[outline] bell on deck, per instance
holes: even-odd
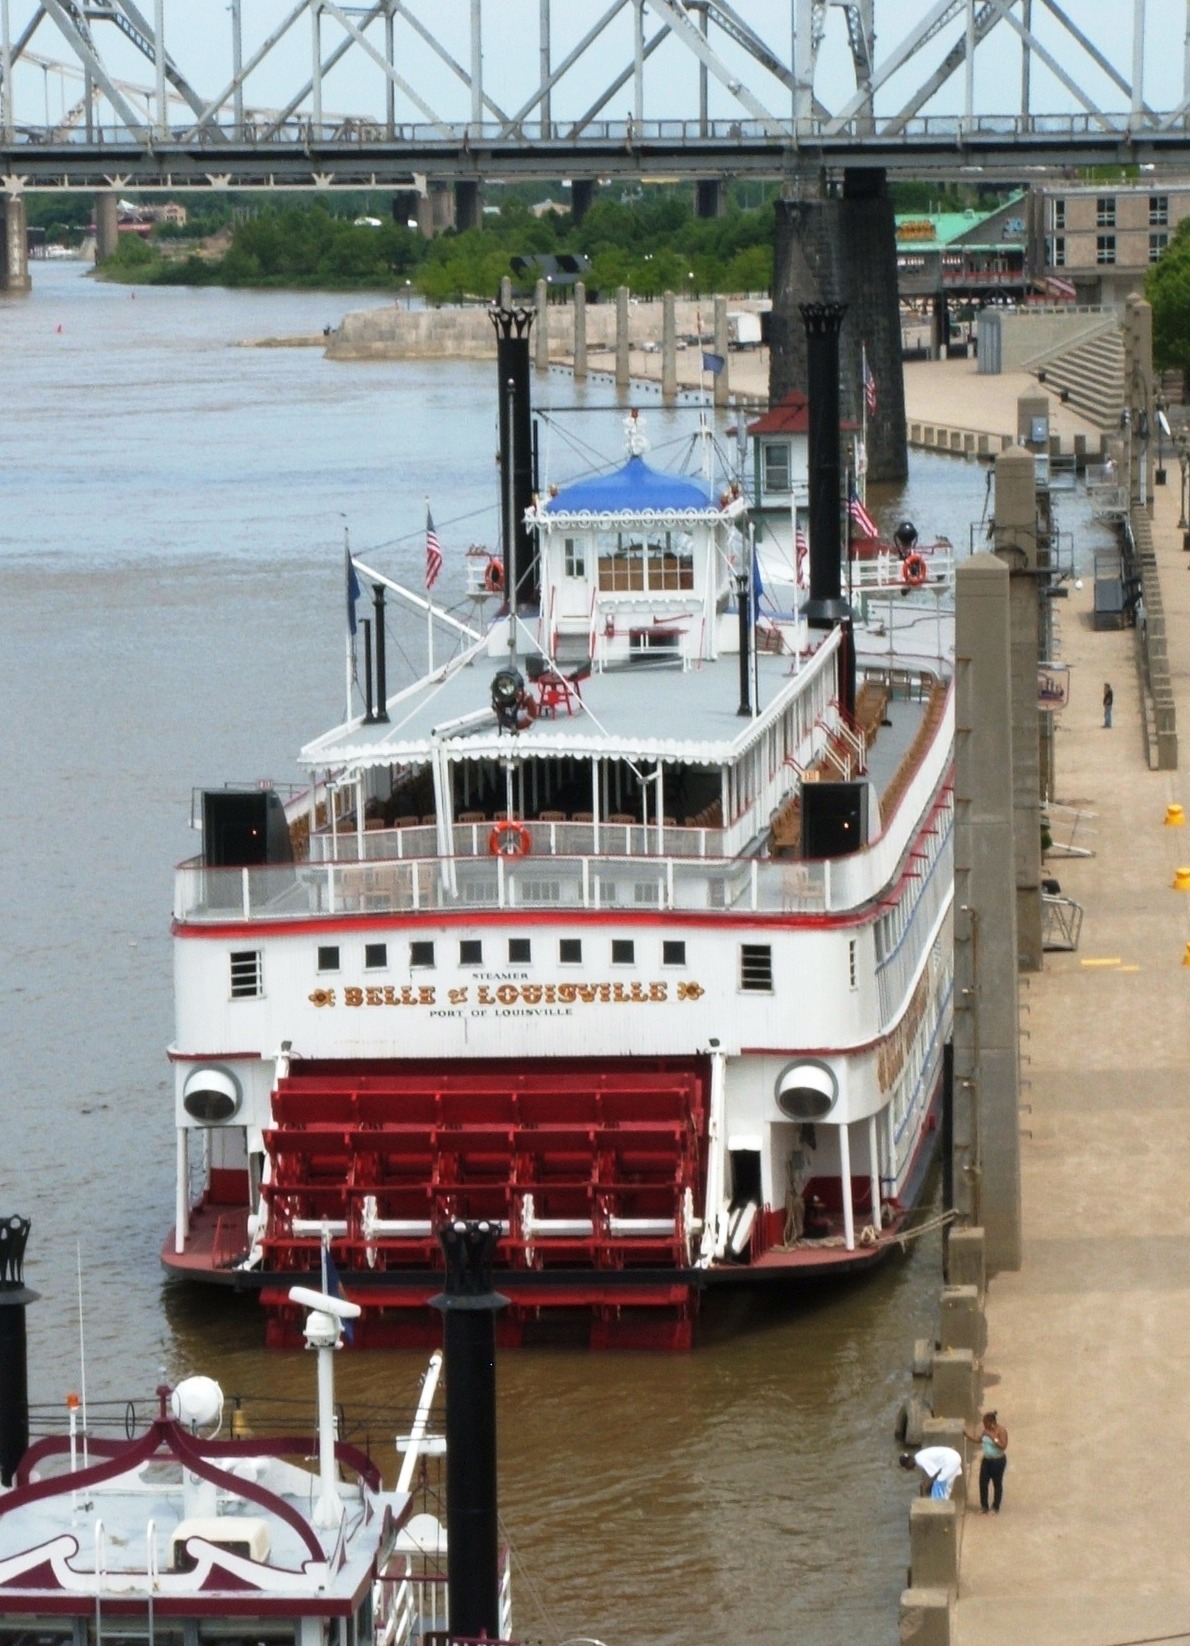
[[[494,676],[490,686],[492,708],[500,728],[513,731],[517,725],[519,707],[524,688],[524,680],[515,668],[502,668]]]

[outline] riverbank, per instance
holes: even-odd
[[[1163,823],[1168,804],[1189,799],[1180,773],[1150,771],[1133,630],[1097,632],[1092,628],[1092,579],[1063,608],[1063,657],[1072,665],[1073,696],[1056,725],[1058,794],[1097,813],[1094,857],[1048,864],[1086,912],[1080,952],[1047,955],[1044,972],[1024,981],[1025,1025],[1021,1127],[1024,1256],[1020,1272],[996,1276],[988,1291],[984,1405],[996,1407],[1011,1436],[1003,1514],[965,1516],[955,1637],[960,1646],[1001,1646],[1004,1641],[1046,1641],[1048,1646],[1106,1646],[1141,1640],[1190,1641],[1190,1576],[1185,1566],[1183,1362],[1190,1346],[1190,1218],[1184,1186],[1190,1171],[1190,1097],[1185,1084],[1190,900],[1170,888],[1175,868],[1190,859],[1190,836]],[[1176,485],[1156,488],[1153,533],[1166,612],[1175,701],[1183,727],[1190,715],[1190,593]],[[1112,729],[1102,726],[1101,694],[1106,679],[1116,695]]]

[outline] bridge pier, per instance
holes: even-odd
[[[480,228],[482,221],[483,201],[480,185],[476,180],[460,180],[454,183],[454,220],[456,229],[460,232]]]
[[[96,243],[95,258],[97,264],[114,254],[118,241],[118,203],[116,195],[110,191],[95,196]]]
[[[675,294],[671,291],[666,291],[663,296],[662,367],[661,395],[664,403],[671,404],[676,400],[677,392],[676,347],[676,305]]]
[[[425,238],[430,239],[450,228],[455,226],[455,193],[450,184],[431,184],[425,194],[418,197],[417,206],[417,220],[419,233]]]
[[[841,415],[860,423],[863,409],[862,356],[864,349],[876,384],[877,410],[868,419],[868,478],[879,481],[904,479],[908,470],[893,207],[884,171],[845,171],[842,197],[779,202],[777,210],[769,392],[773,403],[796,389],[804,392],[807,380],[805,333],[798,314],[798,304],[815,301],[846,302],[848,311],[840,337]]]
[[[726,187],[723,179],[711,178],[709,179],[697,179],[695,185],[695,214],[697,218],[707,220],[718,219],[726,214]]]
[[[0,269],[0,285],[6,292],[17,293],[28,292],[31,288],[28,260],[27,210],[24,198],[20,196],[8,196],[3,199],[3,263]]]
[[[595,179],[576,179],[571,182],[571,211],[575,225],[581,224],[595,199],[598,185]]]
[[[629,304],[629,287],[620,285],[616,291],[616,338],[615,361],[615,382],[619,388],[628,388],[630,381]]]

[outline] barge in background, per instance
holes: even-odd
[[[925,588],[870,563],[868,586],[888,584],[888,619],[869,635],[843,598],[837,306],[805,310],[810,357],[810,595],[785,614],[761,612],[744,497],[698,476],[666,474],[646,463],[634,418],[627,459],[612,472],[534,491],[526,311],[497,311],[505,553],[478,574],[501,609],[445,664],[390,698],[385,683],[383,575],[352,562],[377,599],[365,710],[301,750],[312,787],[287,806],[275,791],[209,791],[202,797],[203,854],[178,868],[175,899],[177,1214],[162,1257],[176,1275],[260,1290],[272,1343],[293,1342],[301,1326],[287,1287],[317,1272],[324,1237],[349,1294],[365,1305],[357,1342],[430,1341],[427,1300],[440,1286],[437,1229],[452,1218],[490,1218],[504,1233],[496,1260],[504,1342],[577,1313],[593,1345],[690,1347],[700,1293],[712,1284],[838,1278],[876,1262],[903,1231],[931,1156],[952,998],[953,696],[949,669],[902,644],[952,573],[949,555],[932,556]]]

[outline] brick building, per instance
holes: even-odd
[[[1129,293],[1141,289],[1148,267],[1157,261],[1182,220],[1190,215],[1190,182],[1162,181],[1158,182],[1049,185],[1041,191],[1045,274],[1070,282],[1077,302],[1121,306]]]

